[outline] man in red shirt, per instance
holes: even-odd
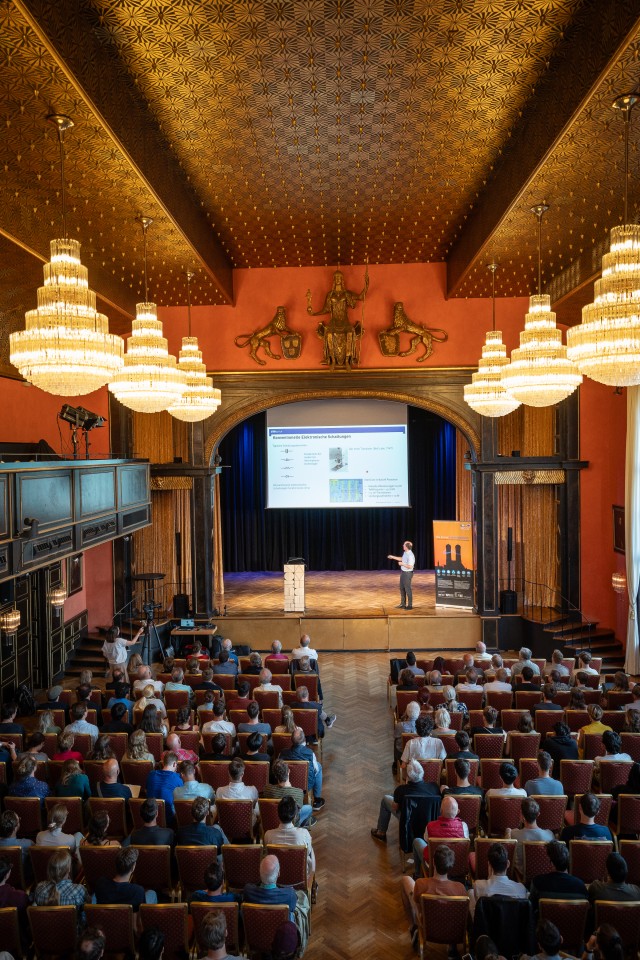
[[[173,752],[178,758],[179,762],[188,761],[193,763],[194,765],[198,763],[199,759],[198,755],[192,750],[184,749],[181,746],[181,740],[177,733],[171,733],[166,739],[167,752]]]
[[[414,866],[414,880],[419,877],[422,860],[428,861],[428,838],[469,838],[468,825],[458,817],[459,806],[453,795],[445,795],[442,801],[440,816],[435,820],[428,823],[424,835],[424,839],[415,838],[413,844]]]
[[[420,897],[424,894],[430,894],[440,896],[467,896],[466,887],[460,882],[450,880],[448,875],[454,864],[455,856],[451,848],[445,845],[439,845],[434,852],[434,876],[415,880],[407,875],[401,877],[401,896],[403,905],[410,927],[410,933],[413,943],[417,938],[420,915]]]

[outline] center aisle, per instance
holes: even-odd
[[[318,901],[312,912],[312,933],[304,960],[408,960],[417,956],[411,948],[399,893],[399,878],[402,872],[397,823],[392,819],[386,846],[376,842],[370,837],[370,828],[376,825],[380,801],[384,792],[393,792],[392,759],[392,725],[386,697],[389,655],[384,653],[319,654],[326,711],[338,714],[336,724],[325,736],[323,765],[325,784],[323,791],[327,804],[311,831],[318,865]]]

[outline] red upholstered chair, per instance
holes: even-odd
[[[520,786],[524,787],[529,780],[537,778],[538,774],[538,769],[537,760],[530,758],[521,758],[518,765],[519,773],[518,781]]]
[[[462,712],[458,712],[454,711],[454,712],[450,714],[450,728],[456,732],[462,729],[463,725],[464,715]]]
[[[590,723],[590,719],[587,710],[575,710],[566,708],[565,713],[565,721],[572,733],[579,731],[583,727]]]
[[[272,677],[272,684],[280,686],[283,692],[292,691],[292,683],[291,676],[287,673],[288,674],[281,673],[283,674],[274,674]]]
[[[121,762],[127,748],[128,740],[128,735],[125,733],[111,733],[109,736],[109,741],[115,757]]]
[[[517,729],[522,714],[529,712],[527,709],[508,709],[502,711],[501,718],[501,724],[506,733]]]
[[[128,805],[132,824],[134,830],[140,829],[145,826],[140,815],[140,810],[145,801],[144,798],[139,797],[137,798],[132,798],[128,801]],[[165,801],[161,799],[156,800],[158,811],[157,820],[159,827],[166,827],[166,822]]]
[[[606,695],[606,701],[609,710],[618,710],[623,709],[626,704],[633,702],[633,696],[631,691],[616,691],[610,690]]]
[[[504,837],[507,828],[518,828],[521,820],[521,809],[522,797],[516,796],[491,796],[486,798],[488,817],[488,832],[491,837]]]
[[[556,723],[564,721],[564,711],[556,710],[548,710],[538,709],[533,714],[535,730],[540,733],[542,740],[550,733],[554,733]]]
[[[602,719],[602,723],[619,733],[623,731],[626,720],[626,713],[621,710],[604,710]]]
[[[238,724],[243,723],[247,723],[249,718],[246,709],[242,708],[243,709],[233,709],[228,711],[228,718],[231,723],[237,728]]]
[[[187,901],[189,894],[204,887],[204,873],[207,868],[217,857],[217,848],[213,846],[195,846],[175,846],[175,853],[179,878],[182,891],[181,898]]]
[[[501,758],[503,754],[504,744],[504,740],[501,734],[475,734],[473,738],[473,751],[479,756],[481,760],[487,758]]]
[[[87,756],[91,752],[93,744],[91,735],[87,733],[74,733],[74,739],[73,750],[82,754],[83,758]]]
[[[453,897],[441,897],[424,894],[420,898],[419,929],[421,960],[427,953],[425,947],[427,943],[458,944],[464,944],[469,913],[469,900],[467,896]]]
[[[614,846],[612,841],[571,840],[569,844],[570,855],[569,873],[578,877],[588,884],[596,880],[606,880],[606,859],[612,851]]]
[[[260,883],[260,864],[262,856],[262,849],[259,845],[236,844],[223,844],[222,849],[224,871],[227,887],[235,891],[242,891],[246,883]]]
[[[470,849],[470,840],[465,838],[452,838],[446,839],[432,838],[428,840],[429,854],[428,866],[429,872],[429,876],[433,876],[434,853],[438,846],[445,845],[449,847],[453,852],[455,857],[453,866],[449,871],[450,878],[463,882],[468,873],[468,861]]]
[[[140,852],[131,882],[139,884],[146,889],[152,889],[158,891],[169,891],[172,900],[176,899],[172,874],[172,866],[171,862],[172,850],[169,845],[131,845]]]
[[[189,692],[181,690],[165,690],[164,697],[165,705],[167,709],[178,709],[182,707],[189,706]]]
[[[515,705],[517,709],[529,711],[530,713],[532,706],[542,700],[542,693],[538,691],[523,691],[515,689]]]
[[[627,955],[636,956],[640,939],[640,902],[595,901],[595,924],[596,928],[605,923],[612,925],[621,938],[623,946]]]
[[[507,750],[517,766],[521,758],[535,758],[538,752],[541,738],[540,733],[521,733],[514,731],[509,734],[509,742],[507,746]]]
[[[164,749],[164,739],[162,733],[146,733],[146,739],[148,751],[152,754],[156,762],[160,762],[162,758],[162,754]]]
[[[472,710],[468,712],[468,724],[469,728],[478,727],[483,727],[485,722],[484,715],[482,710]]]
[[[633,761],[603,761],[600,766],[600,788],[603,793],[611,793],[615,787],[627,784],[629,772],[633,765]]]
[[[480,777],[483,790],[499,788],[504,786],[499,774],[500,767],[504,760],[500,759],[487,758],[480,761]]]
[[[256,690],[253,691],[254,699],[258,702],[261,711],[265,708],[277,708],[279,705],[279,699],[278,692],[273,690]],[[298,700],[294,693],[293,698],[294,703]]]
[[[266,656],[264,659],[264,666],[271,671],[272,675],[277,674],[283,675],[289,673],[290,664],[288,660],[284,660],[270,656]]]
[[[602,697],[598,684],[598,677],[592,677],[587,681],[588,685],[587,688],[583,690],[585,702],[587,706],[591,704],[600,704]],[[589,687],[593,687],[593,689],[589,689]]]
[[[280,823],[278,815],[278,806],[280,802],[278,798],[260,798],[258,802],[260,814],[260,825],[263,836],[266,831],[278,828]]]
[[[135,956],[135,945],[133,933],[133,907],[129,904],[86,904],[85,911],[88,926],[97,928],[103,931],[106,939],[105,946],[105,955],[123,955],[131,957]]]
[[[585,900],[568,900],[540,898],[539,903],[539,914],[540,920],[550,920],[558,929],[563,939],[562,950],[574,956],[580,956],[583,948],[586,924],[589,910],[589,902]]]
[[[622,751],[628,753],[635,762],[640,762],[640,733],[623,732],[620,734],[622,743]]]
[[[229,760],[217,761],[201,761],[198,766],[202,782],[210,785],[215,791],[220,787],[226,786],[230,783],[229,766]]]
[[[591,760],[598,756],[604,756],[606,752],[602,740],[602,734],[594,733],[584,734],[582,741],[585,760]]]
[[[565,813],[567,809],[568,799],[566,795],[555,796],[541,795],[532,796],[540,806],[540,813],[537,819],[538,825],[541,829],[547,829],[557,833],[562,830],[565,824]]]
[[[92,791],[95,792],[96,785],[103,780],[103,766],[106,761],[102,760],[89,760],[85,759],[83,765],[84,772],[88,776]]]
[[[293,675],[293,688],[297,690],[302,686],[307,687],[309,694],[309,700],[318,702],[319,698],[319,693],[318,689],[319,683],[319,679],[317,674],[309,674],[299,673]]]
[[[174,807],[176,816],[176,820],[178,827],[190,825],[193,822],[191,813],[192,809],[193,799],[182,799],[180,800],[174,800]]]
[[[154,927],[160,929],[165,937],[163,960],[184,960],[188,955],[189,950],[188,937],[188,903],[171,903],[169,904],[141,904],[139,910],[141,923],[144,930]]]
[[[417,692],[413,691],[397,691],[396,696],[396,714],[399,719],[405,715],[407,705],[411,702],[417,701]]]
[[[488,851],[493,844],[497,842],[495,838],[477,837],[474,846],[475,848],[473,852],[469,854],[469,862],[470,872],[473,879],[488,879]],[[511,840],[501,839],[499,842],[507,848],[509,860],[508,875],[512,880],[514,876],[514,868],[515,852],[517,844],[517,840]]]
[[[52,956],[52,945],[56,956],[65,955],[73,956],[75,952],[77,936],[77,911],[75,906],[29,906],[27,910],[36,958]]]
[[[259,794],[263,793],[269,781],[269,774],[270,766],[268,762],[264,761],[246,761],[243,779],[246,786],[255,786]],[[266,737],[265,739],[265,747],[266,745]]]
[[[274,753],[274,759],[284,750],[288,750],[291,746],[291,735],[287,733],[272,733],[272,741]]]
[[[640,834],[640,796],[632,794],[621,794],[618,796],[617,817],[617,823],[613,832],[618,835]]]
[[[573,796],[577,794],[582,794],[590,791],[593,774],[593,761],[587,760],[566,760],[564,759],[560,761],[559,778],[563,785],[565,793],[569,796]]]
[[[437,735],[444,745],[447,755],[450,756],[459,752],[459,748],[455,738],[455,734],[451,733],[441,733]],[[461,716],[461,714],[454,714],[454,716]]]
[[[316,710],[298,709],[293,707],[293,716],[296,724],[304,731],[308,742],[310,739],[318,742],[318,714]],[[320,746],[322,749],[322,742],[320,739]]]
[[[499,691],[491,690],[486,692],[486,705],[494,707],[502,714],[502,711],[511,709],[513,698],[512,692],[508,691]]]
[[[109,816],[109,826],[107,836],[110,839],[123,839],[128,833],[126,817],[126,801],[122,798],[90,798],[88,802],[89,810],[92,816],[99,810],[106,810]]]
[[[231,734],[224,734],[225,740],[225,756],[228,756],[230,761],[233,751],[234,739]],[[203,740],[205,752],[211,752],[212,748],[212,738],[217,735],[214,733],[203,733]]]
[[[122,778],[125,784],[138,786],[144,790],[149,773],[154,769],[154,762],[146,760],[131,760],[123,759],[120,764],[121,768]]]
[[[547,845],[545,841],[523,841],[523,873],[524,883],[528,885],[533,878],[537,876],[553,872],[555,869],[548,856],[546,849]]]
[[[49,760],[48,765],[48,779],[49,785],[52,790],[56,787],[63,773],[64,761],[57,761]]]
[[[256,675],[242,673],[237,675],[236,686],[241,682],[244,681],[248,683],[252,694],[256,686],[260,686],[260,677]]]
[[[42,830],[42,808],[40,799],[36,797],[30,797],[26,798],[6,796],[4,799],[4,805],[5,809],[14,811],[20,817],[20,836],[26,838],[35,839],[36,834]]]
[[[603,826],[607,826],[610,818],[613,801],[613,796],[605,794],[599,794],[598,798],[600,802],[600,807],[595,819],[596,823]],[[569,825],[573,825],[579,821],[579,805],[582,794],[576,794],[573,799],[573,808],[565,812],[565,822]]]
[[[215,904],[215,910],[224,912],[227,928],[225,947],[230,955],[239,955],[241,946],[239,932],[239,906],[237,902]],[[193,919],[194,933],[193,938],[198,949],[196,955],[206,955],[207,948],[202,941],[202,927],[205,916],[211,912],[212,904],[193,902],[190,905],[190,912]]]
[[[42,749],[47,755],[50,760],[58,750],[58,735],[53,733],[44,733],[45,741]],[[64,719],[62,724],[57,724],[54,719],[54,725],[64,727]],[[64,718],[64,711],[55,711],[61,713]]]
[[[231,842],[248,841],[253,842],[253,804],[251,800],[228,799],[216,799],[217,820],[220,827]]]
[[[9,883],[17,889],[25,890],[24,865],[22,848],[19,846],[3,846],[1,852],[2,858],[7,859],[11,865],[11,874]]]
[[[640,840],[619,839],[618,844],[619,853],[626,860],[628,871],[628,883],[640,884]],[[7,848],[3,848],[3,855],[4,855]]]
[[[282,721],[282,710],[279,708],[265,708],[262,713],[262,720],[270,726],[273,732],[277,726],[281,725]]]
[[[558,691],[553,701],[558,704],[566,710],[570,704],[571,693],[568,689],[567,691]]]
[[[65,689],[61,691],[57,701],[64,703],[70,708],[76,701],[75,691],[69,689]]]
[[[0,909],[0,944],[2,944],[2,949],[17,959],[23,955],[18,918],[18,911],[16,907]]]
[[[200,735],[198,732],[190,731],[177,731],[180,738],[182,749],[194,751],[197,755],[200,747]]]
[[[102,876],[111,877],[115,875],[115,862],[121,847],[113,846],[94,846],[84,843],[80,848],[80,857],[84,873],[84,879],[90,893],[93,893],[97,879]]]
[[[83,801],[78,797],[66,797],[62,798],[54,797],[49,797],[45,799],[45,809],[47,816],[53,807],[61,803],[66,807],[68,814],[64,827],[64,832],[69,834],[84,833]]]
[[[465,704],[469,710],[474,710],[482,708],[484,694],[482,690],[478,691],[466,691],[462,690],[457,693],[457,697],[460,702]]]
[[[310,886],[311,880],[307,872],[307,849],[305,845],[266,844],[266,855],[276,855],[280,864],[280,872],[278,883],[284,886],[292,886],[297,889],[308,891]]]
[[[40,846],[33,844],[29,849],[29,853],[35,884],[47,880],[47,868],[49,860],[54,853],[69,851],[67,846]]]
[[[443,760],[438,759],[419,760],[424,772],[424,781],[432,783],[439,784],[442,770]]]
[[[18,733],[2,733],[2,740],[5,742],[10,742],[14,744],[17,753],[21,753],[23,750],[23,735]]]
[[[439,706],[444,704],[445,701],[444,694],[441,690],[439,691],[435,691],[430,693],[430,697],[429,704],[435,710]],[[443,675],[443,684],[446,678]],[[451,683],[447,684],[451,686]]]
[[[269,952],[276,931],[281,924],[288,920],[289,912],[286,904],[268,905],[246,904],[242,905],[242,912],[245,940],[245,951],[248,957],[253,958]]]
[[[459,818],[467,824],[471,836],[478,831],[479,822],[482,805],[482,798],[480,795],[468,794],[458,794],[455,798],[458,804],[459,811],[458,814]]]
[[[308,787],[308,771],[309,761],[305,760],[287,760],[287,764],[289,768],[289,779],[292,786],[302,789],[306,794]]]

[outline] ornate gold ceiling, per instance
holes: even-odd
[[[150,293],[161,304],[185,303],[184,269],[195,269],[194,303],[225,303],[230,297],[223,271],[229,268],[445,260],[466,244],[483,201],[499,196],[496,224],[471,244],[454,290],[456,296],[487,295],[491,289],[485,264],[495,259],[502,265],[496,281],[499,296],[531,293],[535,266],[535,225],[527,207],[544,197],[552,205],[544,224],[544,278],[559,297],[584,280],[611,224],[620,216],[621,122],[608,107],[613,95],[637,85],[640,44],[632,28],[640,18],[632,0],[169,0],[0,0],[0,103],[4,127],[0,150],[0,230],[43,258],[59,224],[57,144],[43,117],[52,110],[69,113],[77,123],[67,140],[71,232],[81,240],[91,284],[106,301],[128,314],[141,295],[141,234],[133,219],[140,212],[155,218],[149,241]],[[514,141],[526,134],[528,119],[562,67],[565,52],[574,72],[575,104],[571,104],[571,73],[563,77],[563,117],[539,115],[536,122],[559,131],[542,160],[500,188],[501,166]],[[607,51],[604,65],[588,43]],[[637,133],[634,129],[633,171],[637,172]],[[27,254],[15,252],[17,266]]]

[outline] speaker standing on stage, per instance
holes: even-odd
[[[394,560],[398,562],[401,570],[400,579],[400,586],[401,602],[398,606],[399,609],[412,609],[412,580],[415,563],[415,557],[412,551],[412,543],[406,540],[403,545],[403,553],[402,557],[388,555],[388,559]]]

